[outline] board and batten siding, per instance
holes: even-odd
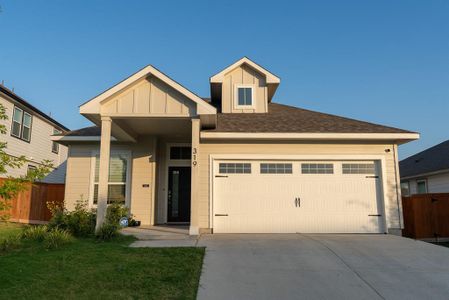
[[[31,137],[30,142],[24,141],[18,138],[11,136],[11,132],[14,104],[12,100],[1,94],[0,95],[0,102],[6,109],[7,120],[0,120],[0,123],[6,126],[7,133],[0,135],[0,140],[7,143],[6,153],[16,157],[23,155],[28,159],[28,162],[20,168],[14,169],[9,169],[6,175],[16,177],[27,174],[28,165],[36,166],[44,160],[49,160],[53,162],[54,168],[43,181],[50,183],[64,183],[66,171],[67,147],[62,145],[59,146],[59,153],[52,153],[52,145],[51,136],[55,127],[50,123],[39,117],[32,111],[18,104],[17,106],[32,115]]]
[[[222,86],[222,113],[264,113],[268,111],[268,98],[266,81],[263,75],[254,70],[250,66],[242,65],[225,75]],[[255,88],[254,93],[255,99],[256,101],[254,109],[240,109],[236,107],[237,99],[235,99],[235,93],[237,85],[251,85]]]
[[[390,144],[374,144],[322,143],[323,144],[313,143],[287,142],[281,143],[244,143],[240,144],[230,143],[212,143],[204,142],[200,144],[198,162],[199,173],[198,184],[198,197],[192,205],[198,207],[198,224],[191,225],[205,231],[210,228],[210,201],[211,197],[210,192],[210,155],[226,154],[289,155],[316,155],[318,160],[320,155],[365,155],[382,156],[385,158],[386,170],[385,188],[386,196],[385,202],[387,227],[392,232],[402,227],[402,208],[399,200],[399,212],[398,209],[398,200],[401,196],[398,189],[399,179],[397,177],[397,164],[395,168],[394,146]],[[386,153],[385,149],[391,149]]]
[[[165,116],[169,115],[178,116],[191,116],[196,114],[196,106],[194,102],[160,80],[153,76],[140,80],[130,86],[119,93],[110,97],[102,102],[101,107],[101,111],[102,115],[125,115],[132,114],[132,116]]]
[[[136,142],[138,143],[128,144],[111,144],[111,151],[130,151],[131,155],[131,164],[127,167],[131,168],[129,181],[131,214],[133,214],[136,220],[140,220],[143,225],[150,225],[154,222],[153,217],[153,200],[155,196],[155,186],[156,142],[155,138],[149,137],[143,137]],[[88,200],[91,192],[92,172],[92,157],[94,152],[99,151],[99,144],[72,144],[70,148],[67,166],[67,177],[65,195],[65,204],[68,210],[73,210],[77,200],[83,199]]]

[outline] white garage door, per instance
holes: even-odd
[[[263,161],[237,160],[229,161],[214,161],[213,196],[213,228],[215,233],[379,233],[384,232],[383,226],[380,167],[376,161]]]

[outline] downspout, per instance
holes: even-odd
[[[399,225],[399,229],[402,229],[402,220],[401,222],[402,217],[401,217],[399,197],[400,197],[399,193],[400,183],[398,186],[398,178],[397,159],[397,145],[395,144],[393,144],[393,150],[394,166],[395,176],[396,190],[397,202],[397,206]]]

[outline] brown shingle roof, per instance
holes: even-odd
[[[313,111],[275,103],[268,103],[268,113],[221,113],[217,115],[217,128],[204,131],[211,132],[260,132],[311,133],[410,133],[412,132],[400,129],[366,122],[328,114]]]

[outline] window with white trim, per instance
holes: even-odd
[[[191,160],[192,150],[191,146],[171,146],[170,149],[170,160]]]
[[[59,144],[57,142],[53,141],[52,144],[52,152],[58,154],[59,152]],[[63,132],[55,128],[53,130],[53,135],[58,135],[62,133]]]
[[[238,87],[237,88],[237,106],[253,106],[253,87],[240,86]]]
[[[333,164],[313,163],[302,163],[301,166],[301,173],[304,174],[333,174],[334,172]]]
[[[219,166],[219,173],[224,174],[250,174],[251,172],[251,164],[249,163],[220,163]]]
[[[11,135],[18,138],[23,140],[29,142],[31,138],[31,134],[32,116],[28,113],[17,107],[14,107],[13,114],[12,122]]]
[[[116,153],[111,153],[110,158],[109,170],[108,183],[108,204],[117,202],[122,204],[126,204],[127,190],[128,186],[128,179],[129,155],[122,154]],[[100,162],[99,155],[95,155],[95,169],[94,173],[93,194],[93,204],[96,205],[98,201],[99,170],[99,166]]]
[[[343,163],[342,166],[342,173],[345,174],[375,174],[375,165],[372,163]]]
[[[401,187],[401,195],[404,196],[410,196],[410,185],[409,181],[403,181],[403,183],[402,181],[400,185]]]
[[[292,164],[290,163],[261,163],[260,166],[260,173],[263,174],[292,174]]]
[[[417,183],[417,193],[420,194],[426,194],[428,192],[427,189],[427,180],[423,179],[422,180],[418,180],[416,181]]]

